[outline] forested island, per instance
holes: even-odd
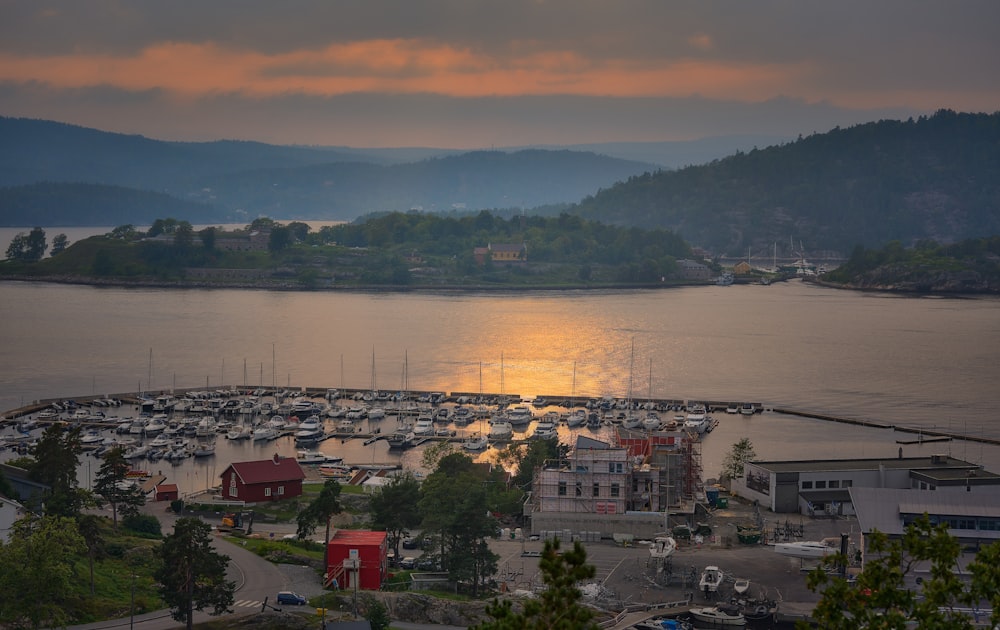
[[[196,231],[188,221],[158,218],[146,232],[126,223],[105,234],[70,244],[62,234],[54,235],[49,258],[47,235],[41,227],[15,237],[0,268],[0,278],[99,284],[262,288],[310,290],[331,289],[477,289],[647,288],[713,283],[720,274],[735,272],[736,281],[764,283],[797,275],[795,266],[763,269],[739,265],[733,270],[707,259],[670,230],[615,227],[565,214],[556,217],[518,216],[506,218],[485,211],[461,217],[445,217],[417,212],[387,213],[313,231],[307,223],[294,221],[286,224],[267,218],[258,219],[237,232],[210,227]],[[878,250],[857,246],[845,264],[814,279],[827,285],[853,289],[931,293],[996,293],[1000,288],[1000,237],[995,236],[944,245],[925,240],[910,249],[895,241]]]

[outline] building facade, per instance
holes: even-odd
[[[222,474],[222,497],[230,501],[242,501],[246,503],[273,501],[302,495],[302,485],[305,475],[299,463],[294,458],[285,458],[275,455],[273,459],[244,462],[234,462],[227,467]]]
[[[750,462],[744,465],[744,477],[733,480],[732,489],[734,493],[747,499],[757,501],[778,513],[799,513],[812,516],[854,515],[850,493],[853,488],[868,488],[923,489],[945,492],[965,489],[969,486],[994,486],[1000,483],[1000,476],[982,469],[977,465],[944,455],[925,457],[882,459],[869,459]]]
[[[331,536],[328,546],[328,561],[326,585],[331,585],[335,582],[340,589],[349,589],[380,590],[383,583],[388,578],[388,540],[386,532],[365,530],[336,530]]]

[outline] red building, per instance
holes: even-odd
[[[383,531],[353,530],[336,530],[330,538],[328,550],[328,565],[326,585],[330,585],[335,579],[340,589],[354,589],[354,564],[357,568],[358,588],[366,590],[379,590],[388,576],[387,543],[387,534]]]
[[[250,503],[278,500],[302,495],[302,485],[305,475],[297,460],[290,458],[282,458],[276,455],[272,459],[246,462],[234,462],[222,472],[222,496],[228,500],[238,500]]]
[[[173,501],[179,499],[179,494],[178,485],[163,483],[156,486],[155,493],[155,501]]]

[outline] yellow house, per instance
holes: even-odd
[[[752,267],[748,262],[744,261],[740,261],[734,265],[733,270],[734,275],[750,275],[752,271]]]
[[[485,262],[485,255],[488,254],[494,263],[527,263],[527,253],[526,246],[523,242],[522,244],[490,244],[485,248],[475,248],[474,253],[477,263],[482,264]]]

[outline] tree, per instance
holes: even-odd
[[[81,427],[74,427],[65,432],[60,424],[53,424],[45,429],[34,450],[34,462],[29,469],[29,478],[49,487],[42,494],[41,499],[46,515],[76,517],[80,512],[87,499],[87,492],[78,487],[77,470],[82,449],[80,439]]]
[[[63,517],[37,517],[30,514],[15,522],[10,541],[0,544],[0,626],[14,628],[63,627],[70,622],[68,602],[72,588],[74,559],[86,550],[83,538],[79,535],[75,520]]]
[[[179,221],[174,231],[174,245],[180,249],[189,249],[193,243],[194,237],[194,231],[190,222],[186,221]]]
[[[593,578],[596,574],[595,566],[586,564],[586,551],[579,542],[574,542],[573,550],[559,554],[559,539],[546,540],[539,566],[546,588],[539,597],[526,600],[522,613],[514,613],[508,600],[495,600],[485,611],[494,619],[475,626],[476,630],[595,630],[599,627],[592,621],[593,613],[579,603],[581,593],[577,585],[580,581]]]
[[[216,228],[212,227],[206,227],[198,232],[198,235],[204,247],[207,251],[214,251],[217,234]]]
[[[102,528],[100,522],[101,518],[93,514],[81,514],[77,520],[77,524],[78,530],[85,544],[88,558],[90,579],[90,592],[92,597],[95,593],[95,586],[94,565],[95,561],[103,558],[105,549]]]
[[[107,234],[107,238],[122,240],[133,240],[139,236],[139,234],[135,228],[135,226],[131,224],[124,224],[115,228]]]
[[[332,516],[341,512],[342,507],[339,501],[342,486],[334,479],[328,479],[325,483],[318,496],[303,510],[299,514],[297,518],[297,535],[299,539],[303,539],[312,534],[320,523],[325,524],[324,548],[324,572],[328,569],[329,565],[328,551],[330,534],[330,520]]]
[[[118,516],[120,511],[123,516],[132,516],[137,514],[140,507],[145,504],[145,495],[133,484],[127,482],[127,474],[130,469],[130,463],[124,458],[124,448],[119,446],[111,449],[103,456],[103,461],[95,477],[94,484],[94,493],[108,502],[112,508],[114,528],[118,529]]]
[[[20,233],[15,236],[8,247],[5,255],[8,259],[20,262],[36,262],[43,259],[47,246],[44,229],[36,227],[28,234]]]
[[[960,630],[973,628],[972,619],[958,608],[981,609],[984,601],[993,607],[991,626],[1000,622],[1000,542],[982,549],[968,568],[971,579],[968,586],[959,576],[960,541],[948,532],[948,523],[933,525],[926,514],[907,526],[901,538],[891,539],[880,531],[867,534],[867,562],[852,584],[829,569],[847,561],[841,556],[828,557],[806,577],[808,588],[822,595],[812,614],[821,627],[833,630],[871,627],[932,629],[945,628]],[[918,593],[908,587],[907,579],[917,567],[928,565],[929,569],[921,580]]]
[[[270,252],[279,252],[292,246],[292,232],[286,227],[275,224],[271,229],[269,237],[268,248]]]
[[[389,482],[374,493],[370,499],[369,506],[373,527],[387,532],[389,546],[399,558],[399,544],[402,537],[409,529],[417,527],[421,521],[419,508],[420,484],[412,474],[408,472],[392,477]]]
[[[159,593],[171,610],[171,615],[174,620],[186,623],[188,630],[192,630],[194,611],[209,608],[214,615],[230,612],[234,599],[235,583],[225,579],[229,558],[214,551],[211,542],[211,526],[196,518],[184,517],[175,522],[174,533],[166,537],[155,552],[160,564],[153,577],[159,582]]]
[[[474,595],[489,576],[495,573],[497,557],[489,548],[486,539],[494,535],[498,526],[488,509],[486,486],[489,482],[465,454],[456,453],[440,459],[436,470],[421,484],[420,510],[425,531],[434,531],[440,538],[439,552],[442,568],[448,570],[450,579],[471,582]]]
[[[743,438],[734,444],[723,460],[722,477],[730,479],[742,478],[744,474],[744,465],[748,462],[756,458],[756,454],[749,438]]]
[[[54,256],[62,252],[68,247],[69,243],[68,237],[64,233],[60,233],[53,238],[51,250],[51,255]]]

